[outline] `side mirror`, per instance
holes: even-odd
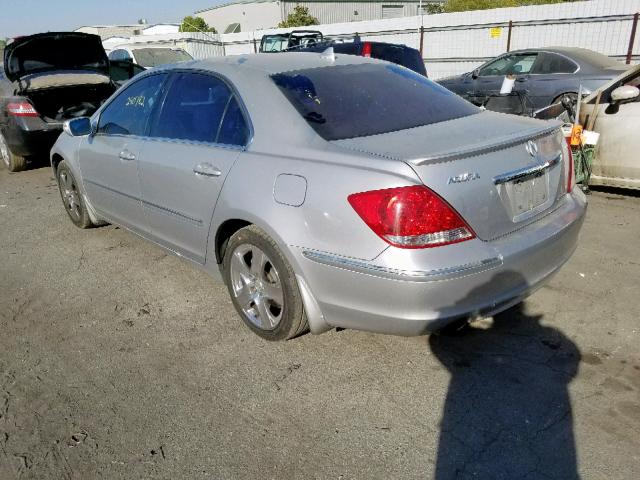
[[[640,89],[637,87],[629,85],[625,85],[617,88],[611,93],[611,103],[619,104],[628,102],[634,100],[640,96]]]
[[[84,136],[89,135],[93,133],[93,127],[89,117],[80,117],[65,121],[63,125],[63,130],[68,134],[75,137],[80,136]]]
[[[478,78],[480,73],[479,69],[476,69],[472,71],[471,76],[474,80]]]

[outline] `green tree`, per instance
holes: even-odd
[[[561,3],[568,0],[447,0],[444,9],[447,12],[455,12],[471,10],[479,10],[497,8],[512,7],[557,3]]]
[[[180,32],[205,32],[218,33],[214,27],[209,27],[202,17],[198,17],[186,16],[183,20],[181,25],[179,29]]]
[[[306,7],[300,5],[296,5],[293,12],[288,15],[286,19],[278,24],[278,28],[284,28],[305,26],[312,25],[318,25],[319,23],[318,19],[309,14],[309,9]]]
[[[5,48],[6,44],[6,40],[2,39],[0,39],[0,50],[3,50]]]

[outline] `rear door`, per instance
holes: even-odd
[[[579,82],[575,74],[579,67],[574,61],[562,55],[551,52],[541,52],[529,76],[527,88],[528,92],[528,97],[532,103],[533,109],[539,109],[549,106],[555,98],[564,93],[577,92]]]
[[[97,133],[83,141],[79,150],[79,161],[85,188],[93,206],[110,220],[138,231],[144,226],[141,203],[141,193],[138,175],[138,160],[149,121],[159,102],[167,74],[156,74],[143,78],[128,86],[107,105],[101,113],[98,120]]]
[[[143,205],[148,234],[157,241],[179,254],[199,263],[204,263],[208,233],[213,211],[226,176],[248,141],[249,135],[248,121],[237,96],[225,81],[212,74],[183,72],[174,74],[161,110],[152,123],[150,137],[145,143],[140,162],[140,177]]]

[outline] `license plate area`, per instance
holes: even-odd
[[[549,201],[549,178],[546,170],[527,177],[502,184],[509,202],[509,208],[513,222],[519,222],[545,209]]]

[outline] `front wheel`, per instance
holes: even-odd
[[[26,167],[26,160],[23,156],[16,155],[10,150],[3,134],[0,132],[0,157],[2,160],[2,162],[5,166],[10,172],[16,172],[23,171]]]
[[[90,218],[83,198],[76,180],[67,163],[63,160],[59,164],[57,168],[56,175],[60,193],[65,209],[71,220],[77,227],[85,229],[94,226]]]
[[[273,341],[291,339],[305,332],[308,328],[302,300],[293,269],[276,244],[266,233],[253,224],[237,231],[230,239],[226,248],[223,261],[223,273],[233,304],[245,323],[254,333],[267,340]]]

